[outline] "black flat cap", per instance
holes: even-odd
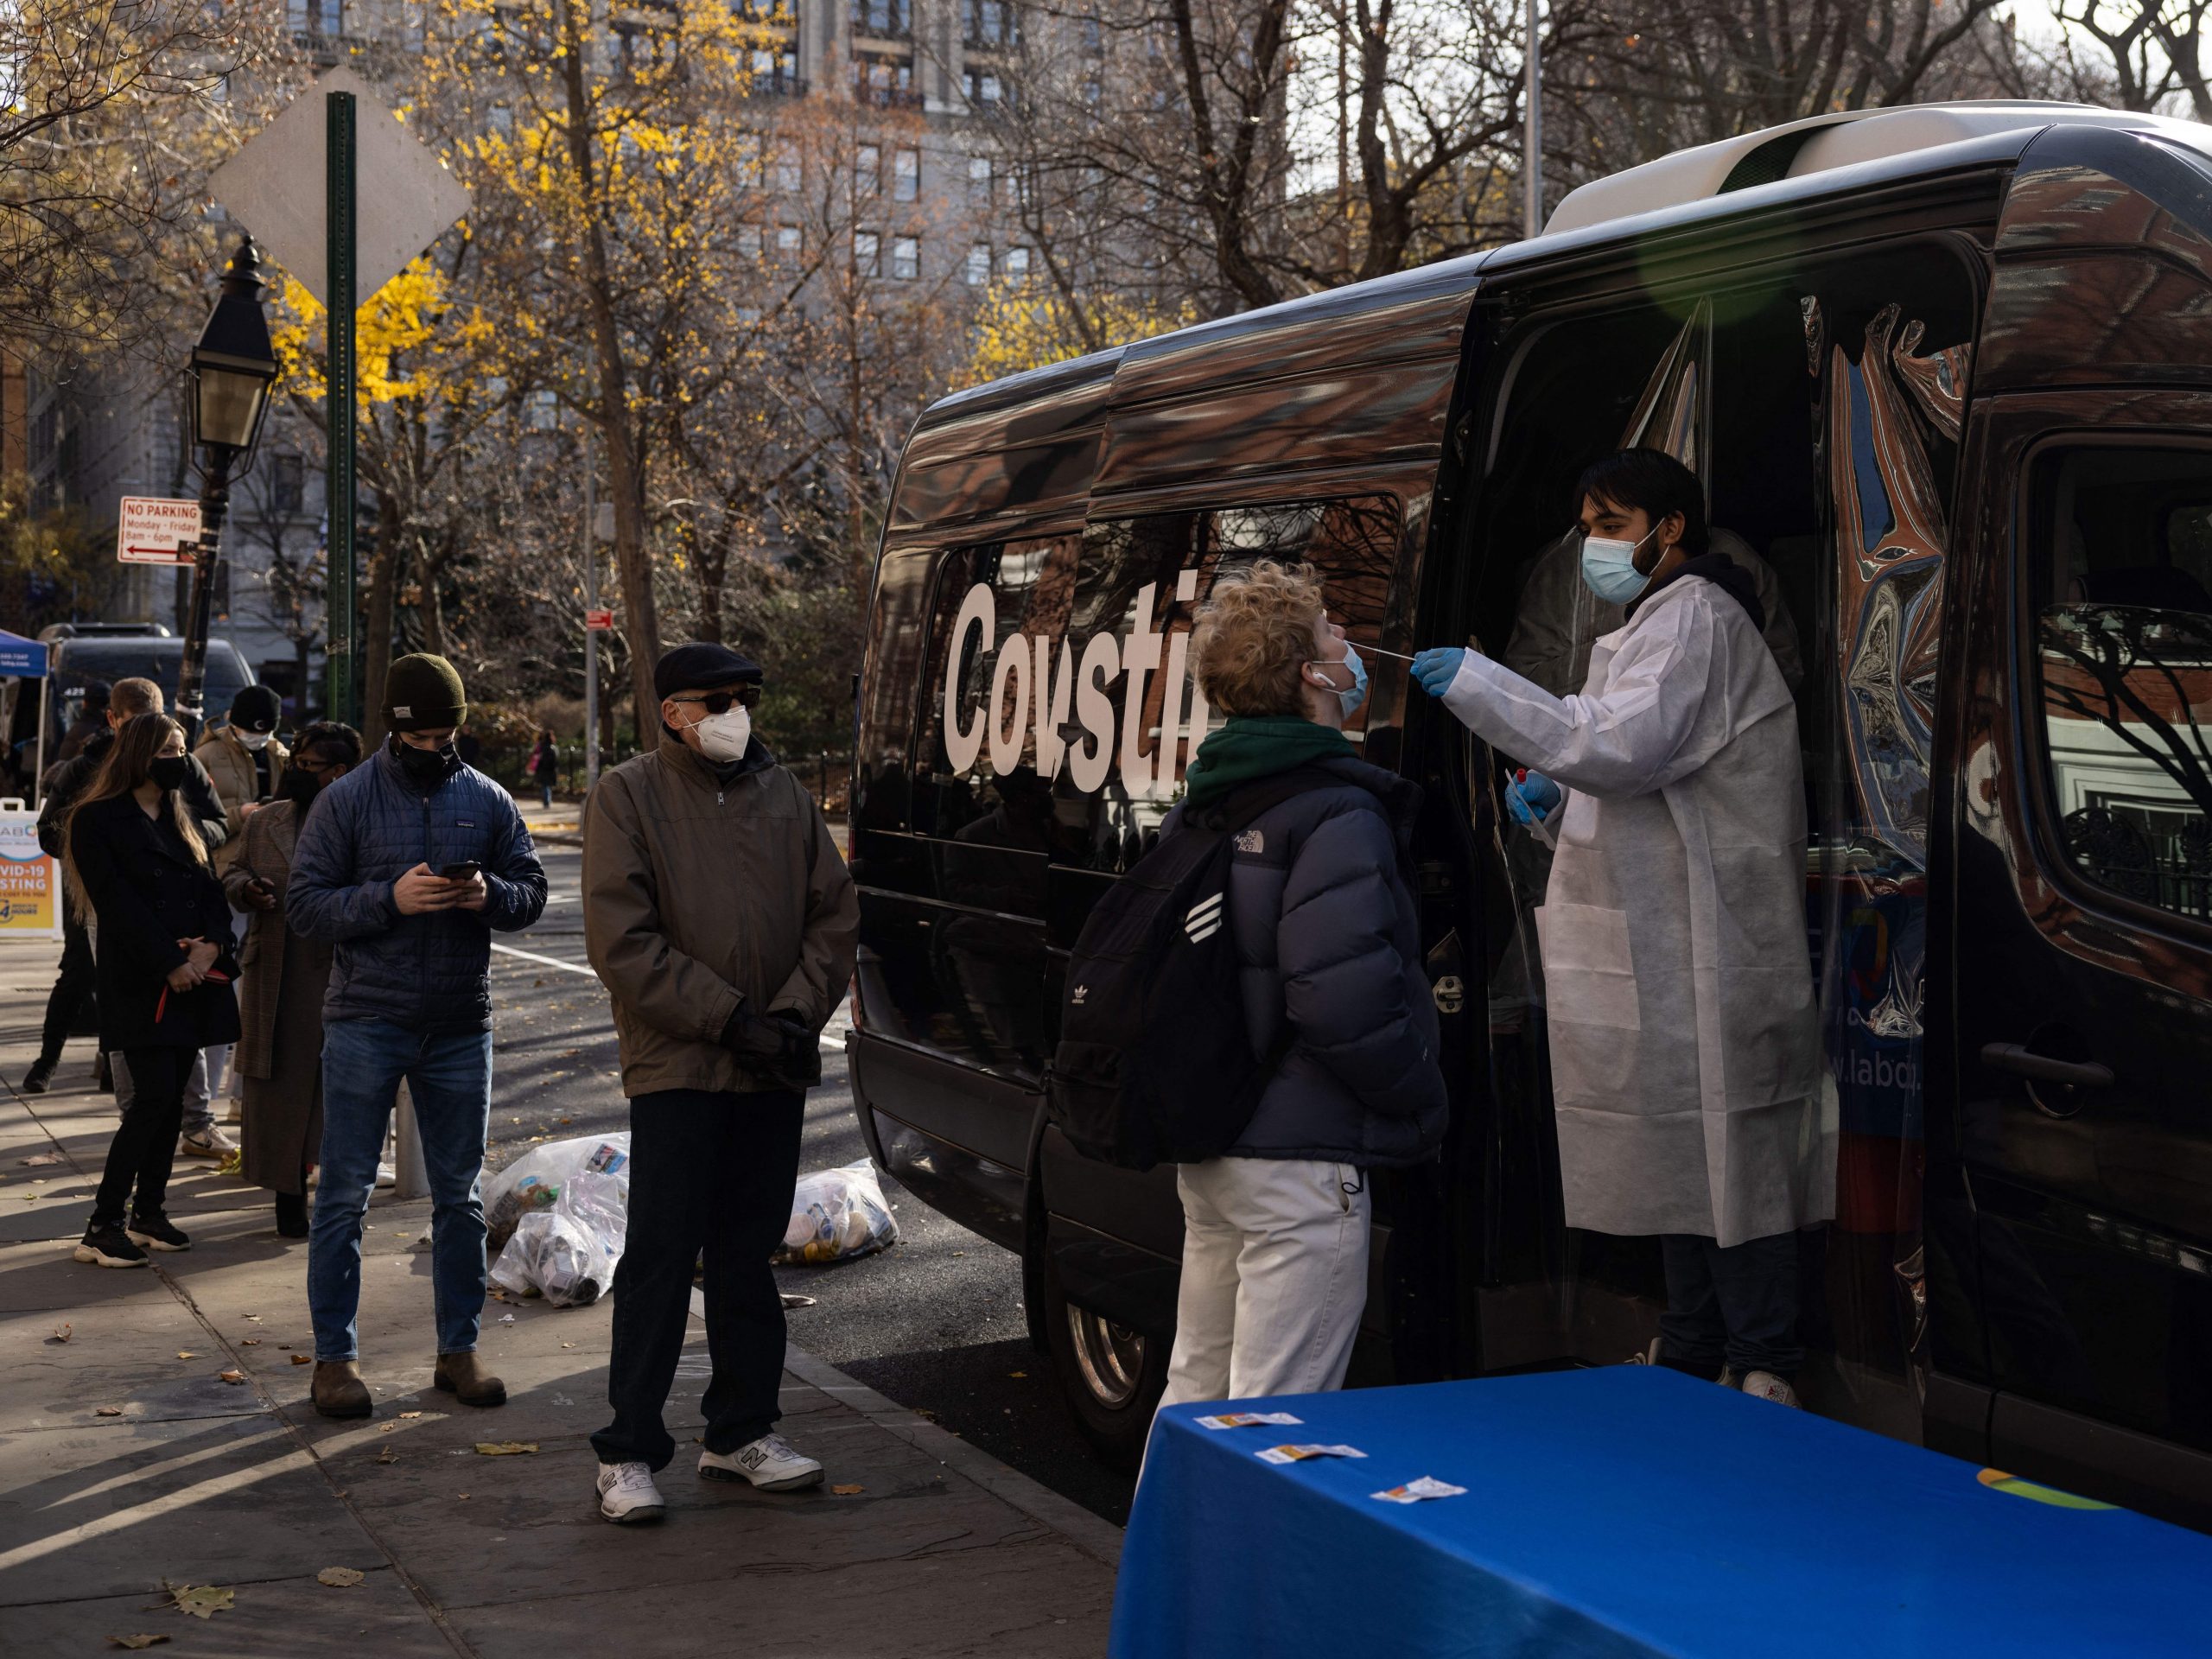
[[[724,645],[712,643],[693,643],[677,647],[662,655],[655,667],[654,683],[657,694],[664,699],[681,691],[705,690],[742,682],[761,683],[764,672],[759,664]]]

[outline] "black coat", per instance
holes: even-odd
[[[37,834],[41,849],[58,859],[65,855],[63,838],[69,814],[76,798],[95,779],[115,739],[114,732],[102,724],[76,756],[50,767],[45,776],[43,800],[37,820]],[[228,839],[225,808],[202,762],[188,755],[188,780],[183,788],[188,809],[199,824],[202,838],[211,854]]]
[[[170,821],[149,818],[134,798],[126,795],[93,803],[78,812],[69,830],[71,855],[95,913],[100,1038],[103,1048],[203,1047],[236,1041],[240,1029],[233,987],[237,976],[229,907],[216,876],[193,853]],[[165,976],[188,958],[176,940],[200,937],[219,946],[218,968],[232,982],[210,981],[186,993],[168,991]]]

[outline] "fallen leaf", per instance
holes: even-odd
[[[68,1323],[62,1323],[54,1327],[52,1335],[48,1340],[54,1343],[65,1344],[71,1340],[73,1326]]]
[[[499,1323],[516,1323],[516,1314],[511,1313],[502,1315]]]
[[[572,1342],[564,1341],[560,1345],[564,1349],[572,1349],[576,1345]]]
[[[174,1605],[178,1611],[205,1620],[212,1618],[215,1611],[230,1610],[236,1593],[232,1588],[207,1586],[172,1586],[163,1580],[162,1586],[170,1593]]]
[[[63,1160],[60,1154],[49,1152],[19,1160],[21,1166],[31,1167],[48,1166],[60,1164]]]
[[[1008,1374],[1011,1378],[1017,1379],[1026,1379],[1028,1374],[1024,1370],[1016,1370]]]
[[[219,1379],[231,1385],[243,1385],[247,1380],[246,1374],[238,1369],[228,1369],[218,1373]]]
[[[474,1450],[478,1454],[488,1456],[500,1456],[534,1453],[540,1450],[537,1443],[509,1440],[501,1442],[475,1442]]]
[[[171,1637],[164,1634],[133,1634],[130,1635],[112,1635],[108,1639],[113,1646],[123,1649],[139,1650],[171,1641]]]
[[[834,1484],[830,1489],[833,1495],[842,1496],[858,1495],[865,1491],[865,1487],[860,1484]]]
[[[464,1492],[458,1495],[459,1501],[467,1501],[470,1498],[470,1494]]]
[[[329,1567],[317,1573],[317,1581],[325,1586],[334,1587],[348,1587],[359,1585],[365,1576],[362,1571],[343,1567]]]
[[[254,1322],[260,1322],[264,1317],[257,1313],[248,1313],[243,1316],[248,1321]]]
[[[175,1357],[180,1360],[190,1360],[198,1357],[193,1351],[179,1351]]]
[[[302,1365],[311,1363],[313,1359],[309,1355],[295,1352],[289,1356],[291,1364]]]
[[[402,1411],[398,1415],[403,1420],[418,1419],[423,1415],[423,1412],[419,1410]]]
[[[123,1408],[111,1406],[104,1406],[96,1408],[96,1415],[105,1417],[116,1417],[123,1414]]]
[[[257,1338],[246,1338],[241,1340],[240,1345],[250,1346],[262,1344],[262,1339]]]
[[[381,1452],[376,1460],[380,1464],[391,1464],[397,1462],[397,1457],[395,1450],[390,1446],[386,1446]]]
[[[385,1433],[392,1433],[396,1427],[396,1424],[389,1422],[379,1425],[379,1432]]]

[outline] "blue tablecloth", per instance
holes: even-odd
[[[1683,1659],[1982,1659],[1982,1656],[2205,1656],[2212,1651],[2212,1539],[2119,1509],[2064,1506],[2063,1494],[1993,1484],[1973,1465],[1652,1367],[1624,1367],[1238,1402],[1234,1408],[1294,1411],[1303,1426],[1208,1431],[1194,1422],[1221,1405],[1175,1407],[1157,1419],[1122,1554],[1110,1650],[1118,1659],[1180,1655],[1443,1659],[1446,1656],[1677,1656]],[[1350,1443],[1369,1455],[1274,1466],[1253,1454],[1281,1442]],[[1466,1495],[1402,1507],[1369,1496],[1426,1474],[1469,1489]]]

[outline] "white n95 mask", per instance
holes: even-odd
[[[724,714],[703,717],[694,728],[698,736],[702,753],[714,761],[727,763],[741,760],[748,749],[751,734],[749,710],[741,704],[733,704]]]

